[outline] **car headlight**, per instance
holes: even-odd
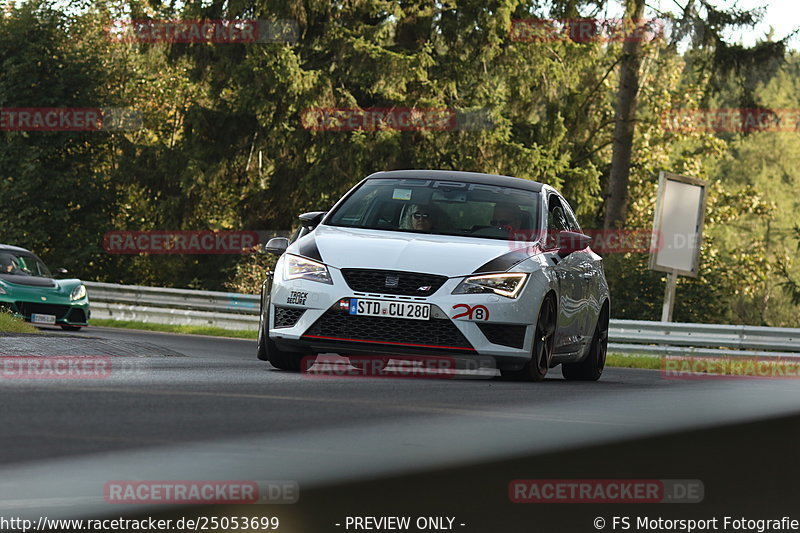
[[[501,274],[491,274],[474,276],[464,279],[454,290],[452,294],[462,294],[493,293],[510,298],[517,298],[527,279],[528,274],[522,273],[503,273]]]
[[[74,287],[72,291],[70,296],[70,300],[74,300],[72,301],[83,299],[87,294],[86,287],[82,284]]]
[[[324,283],[333,284],[327,268],[324,264],[307,258],[286,254],[285,259],[284,280],[303,279]]]

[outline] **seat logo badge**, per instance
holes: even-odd
[[[388,288],[394,288],[398,287],[399,283],[399,276],[395,275],[387,275],[385,279],[385,287]]]

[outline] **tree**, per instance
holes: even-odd
[[[105,154],[110,134],[100,131],[67,132],[59,131],[1,131],[0,136],[0,224],[3,242],[30,248],[54,266],[65,267],[77,275],[92,276],[104,259],[98,232],[109,224],[117,200],[107,172],[103,171]],[[0,79],[0,107],[7,108],[102,108],[106,103],[103,92],[104,74],[99,57],[70,27],[66,17],[43,1],[33,1],[9,10],[0,17],[0,63],[3,73]]]
[[[620,227],[624,225],[628,208],[628,186],[636,116],[636,112],[643,43],[641,38],[629,38],[624,40],[620,62],[619,84],[616,108],[612,158],[608,181],[604,225],[606,229]],[[643,21],[645,0],[626,0],[624,27],[639,27],[647,24]]]

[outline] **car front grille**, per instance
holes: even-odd
[[[303,336],[337,340],[391,344],[429,348],[443,348],[467,350],[473,351],[471,344],[449,319],[414,320],[395,318],[351,315],[331,309],[317,320]]]
[[[349,287],[355,291],[369,293],[426,297],[434,293],[447,281],[447,276],[400,271],[361,269],[342,269],[342,273]]]
[[[275,313],[274,328],[286,328],[293,327],[298,321],[305,311],[304,309],[301,309],[275,306]]]
[[[32,314],[42,314],[55,315],[57,319],[64,319],[71,308],[67,305],[38,303],[32,302],[23,302],[17,301],[15,304],[20,313],[27,319],[30,319]]]
[[[523,325],[491,324],[493,323],[478,323],[478,326],[490,343],[521,349],[524,347],[524,343],[527,326]]]

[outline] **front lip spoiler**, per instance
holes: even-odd
[[[304,335],[298,340],[294,340],[275,338],[271,339],[281,348],[296,351],[305,351],[319,353],[325,353],[329,352],[343,354],[378,355],[435,356],[433,355],[452,356],[457,354],[464,355],[478,355],[477,351],[473,348],[404,343],[374,341],[324,336]]]

